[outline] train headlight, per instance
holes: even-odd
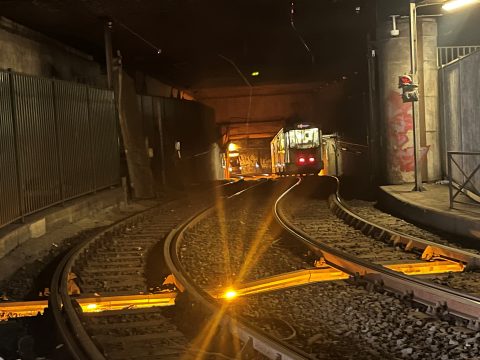
[[[298,159],[299,163],[303,163],[301,164],[305,163],[305,158],[301,157]]]
[[[314,157],[309,157],[309,162],[312,163],[316,160],[315,159]]]

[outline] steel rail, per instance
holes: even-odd
[[[75,262],[79,257],[90,245],[103,236],[108,233],[119,229],[141,220],[145,216],[157,210],[162,204],[158,204],[112,224],[92,237],[87,239],[70,250],[57,267],[52,278],[50,287],[51,291],[48,306],[51,312],[60,335],[64,341],[71,355],[73,360],[102,360],[106,359],[103,353],[87,332],[74,305],[74,301],[68,293],[67,288],[68,276]],[[232,181],[216,186],[219,188],[225,187],[241,181]]]
[[[358,258],[342,251],[333,248],[313,239],[306,233],[292,224],[287,218],[279,205],[291,191],[300,185],[302,180],[300,177],[297,182],[277,199],[274,208],[274,214],[279,224],[295,237],[305,243],[312,251],[325,259],[326,263],[353,276],[362,276],[367,280],[382,286],[387,290],[411,297],[415,301],[429,307],[432,312],[441,307],[447,310],[450,314],[469,321],[469,326],[479,326],[480,298],[473,296],[439,285],[420,280]],[[335,177],[337,184],[336,192],[338,196],[339,181]]]
[[[184,286],[186,292],[190,295],[205,309],[213,315],[221,316],[218,327],[227,330],[235,337],[241,340],[245,345],[254,349],[270,359],[277,360],[282,359],[286,360],[311,359],[309,355],[299,350],[264,333],[252,325],[248,325],[242,319],[235,318],[227,313],[221,313],[221,303],[217,301],[199,286],[188,276],[180,261],[178,255],[180,244],[186,230],[209,216],[216,210],[216,205],[196,214],[182,224],[177,228],[172,230],[167,237],[164,246],[164,257],[169,268],[178,282]],[[231,199],[242,194],[235,194],[227,198]],[[245,194],[245,189],[240,192]]]
[[[337,194],[331,194],[329,198],[329,203],[330,209],[341,212],[343,216],[338,216],[344,221],[349,218],[357,219],[354,227],[360,229],[364,234],[372,236],[376,234],[386,240],[391,242],[396,245],[401,243],[410,249],[415,248],[423,251],[425,256],[429,258],[435,256],[439,256],[459,261],[466,264],[468,269],[475,269],[480,268],[480,256],[461,249],[455,248],[440,244],[411,235],[406,234],[401,232],[389,229],[366,219],[353,212],[343,201],[337,192]]]
[[[64,340],[73,358],[77,360],[86,359],[101,360],[106,358],[88,334],[83,325],[79,315],[76,310],[72,299],[68,293],[67,288],[68,276],[75,262],[82,253],[93,243],[104,235],[139,220],[147,214],[156,210],[161,205],[157,205],[115,223],[98,233],[94,236],[79,244],[67,253],[55,271],[54,275],[51,282],[51,295],[49,298],[49,308],[52,313],[61,336]]]

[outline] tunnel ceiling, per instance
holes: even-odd
[[[375,23],[371,0],[293,0],[295,32],[291,24],[292,0],[22,0],[10,1],[2,1],[1,15],[95,56],[98,61],[103,61],[103,24],[107,18],[112,19],[114,48],[121,51],[124,65],[132,69],[140,69],[168,83],[189,88],[245,84],[234,66],[224,58],[231,59],[253,84],[300,81],[328,81],[362,71],[367,31]],[[250,74],[254,71],[259,71],[260,75],[254,78]],[[157,48],[161,48],[161,53],[157,55]]]

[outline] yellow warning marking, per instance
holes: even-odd
[[[236,293],[236,297],[254,294],[257,293],[273,291],[316,282],[327,281],[331,281],[347,279],[349,275],[337,269],[327,266],[305,270],[300,270],[265,278],[239,285],[233,288]],[[229,298],[228,292],[223,289],[208,291],[215,298]],[[233,287],[229,287],[230,292]]]
[[[219,299],[232,299],[242,296],[278,290],[317,282],[342,280],[349,278],[348,274],[327,265],[320,261],[316,268],[300,270],[265,278],[235,286],[206,291],[213,297]],[[85,313],[112,310],[121,310],[133,308],[144,308],[156,306],[169,306],[174,305],[177,292],[168,292],[156,294],[141,294],[114,296],[76,297],[75,299]],[[461,263],[444,259],[437,259],[433,261],[425,262],[421,261],[417,262],[394,264],[381,264],[389,269],[409,275],[419,275],[436,274],[450,272],[461,272],[466,267]],[[43,313],[44,309],[48,307],[48,300],[42,301],[10,302],[0,302],[0,321],[4,321],[10,318],[35,316]],[[183,289],[171,274],[165,283],[174,284],[178,289]]]
[[[395,271],[403,273],[407,275],[420,275],[437,274],[449,272],[461,272],[465,269],[465,265],[461,263],[443,259],[439,260],[424,262],[407,263],[393,264],[383,264],[383,266]]]

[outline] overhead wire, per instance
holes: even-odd
[[[231,64],[246,84],[249,88],[249,102],[247,111],[246,122],[247,130],[248,132],[249,121],[251,112],[251,108],[253,92],[253,87],[246,77],[241,71],[235,63],[234,61],[221,54],[218,54],[219,57]]]
[[[161,54],[162,50],[162,49],[151,42],[139,34],[139,33],[132,29],[124,23],[119,20],[115,18],[112,18],[116,24],[120,25],[123,28],[135,36],[149,46],[154,49],[157,53],[157,54]]]
[[[294,1],[293,0],[291,1],[290,14],[290,23],[292,28],[302,44],[307,51],[310,55],[311,59],[311,63],[314,64],[315,62],[315,57],[312,51],[302,36],[298,31],[295,25],[294,19],[295,9],[294,5]]]

